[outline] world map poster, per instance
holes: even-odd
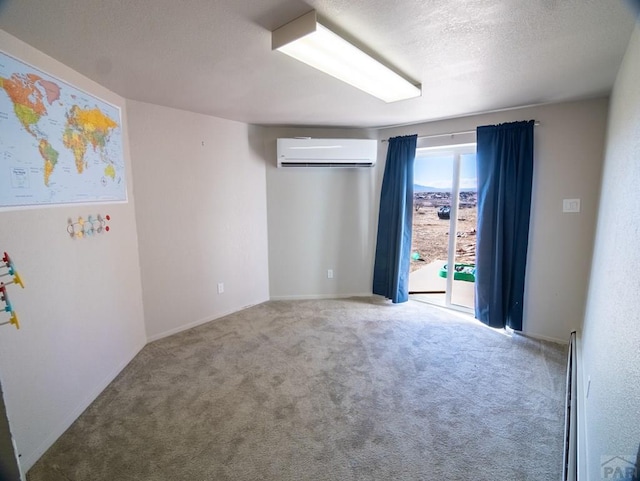
[[[120,109],[10,56],[0,50],[0,207],[8,207],[73,203],[126,201],[127,197]]]

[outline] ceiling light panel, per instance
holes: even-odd
[[[379,62],[327,28],[317,22],[316,12],[312,11],[272,32],[272,49],[280,51],[300,61],[387,102],[393,102],[421,96],[421,89]]]

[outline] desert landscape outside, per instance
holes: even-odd
[[[412,259],[411,272],[420,269],[422,264],[429,264],[436,260],[447,262],[449,228],[450,222],[447,210],[451,208],[454,179],[459,187],[457,237],[455,263],[475,264],[475,245],[477,210],[477,175],[475,145],[464,145],[418,150],[414,164],[413,226]]]
[[[477,227],[477,182],[475,145],[467,145],[418,150],[414,165],[412,249],[409,282],[409,293],[428,296],[427,301],[450,307],[456,306],[471,310],[474,305],[474,285]],[[456,266],[456,277],[451,285],[451,292],[447,294],[447,276],[443,270],[448,263],[450,228],[451,222],[455,222],[455,248],[452,261]],[[454,184],[458,186],[458,198],[454,200],[452,193]],[[453,215],[451,207],[457,201],[457,220]]]
[[[419,269],[425,265],[437,260],[446,263],[448,250],[450,223],[451,219],[442,219],[438,217],[438,210],[443,206],[451,206],[451,192],[414,192],[414,211],[413,220],[411,272]],[[460,191],[456,241],[455,263],[475,264],[477,208],[477,195],[475,191]]]

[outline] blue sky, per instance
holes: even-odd
[[[420,185],[441,188],[451,188],[452,183],[453,165],[453,155],[446,155],[442,156],[417,157],[414,164],[414,183]],[[476,188],[476,154],[463,154],[461,157],[461,173],[460,186],[461,190],[472,188]]]

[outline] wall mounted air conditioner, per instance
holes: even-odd
[[[278,168],[303,167],[371,167],[375,165],[377,153],[377,141],[369,139],[323,139],[301,138],[277,138],[277,164]]]

